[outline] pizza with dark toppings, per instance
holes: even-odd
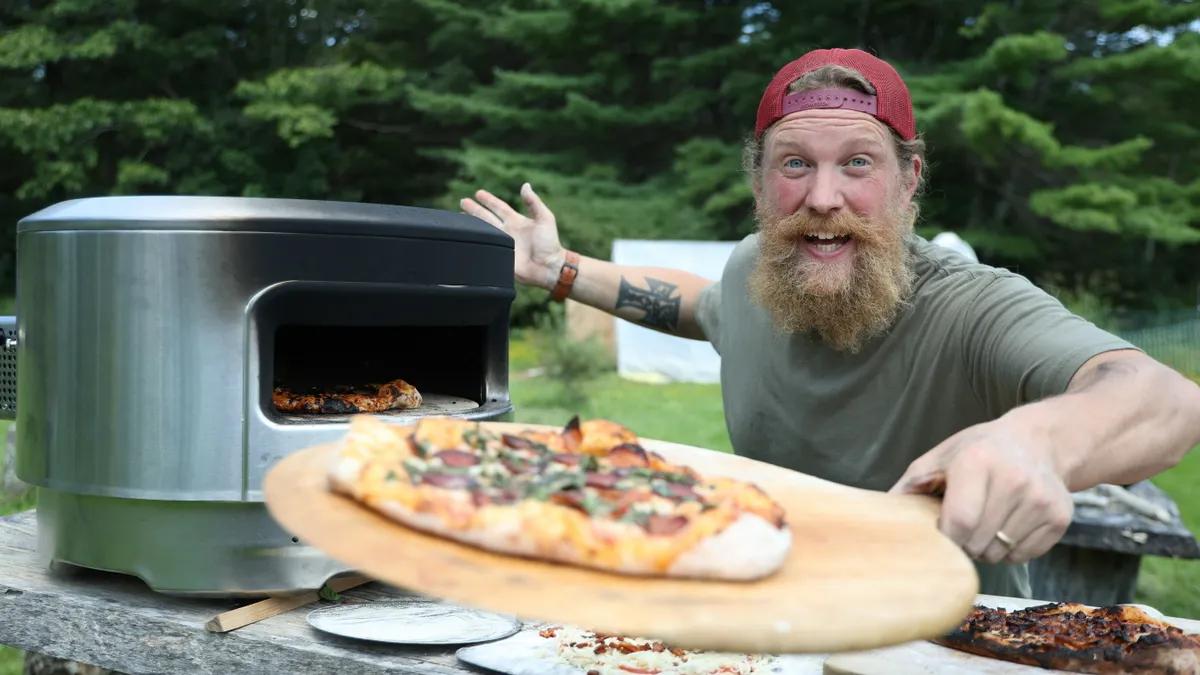
[[[771,655],[714,652],[682,649],[668,645],[660,641],[587,631],[572,627],[553,626],[539,630],[540,637],[554,641],[557,656],[565,663],[582,671],[588,675],[750,675],[768,670],[775,658]]]
[[[412,409],[419,407],[423,401],[422,396],[415,387],[400,378],[381,384],[372,384],[298,388],[278,386],[273,389],[273,398],[276,409],[282,412],[312,414],[351,414],[384,412],[389,410]]]
[[[503,434],[486,425],[451,417],[426,418],[411,426],[390,425],[377,418],[355,415],[329,469],[330,488],[403,525],[494,552],[630,575],[750,581],[773,574],[784,564],[793,540],[781,506],[754,484],[726,477],[705,476],[645,449],[630,430],[607,420],[572,421],[560,430],[529,430]]]
[[[932,641],[946,647],[973,654],[1042,668],[1099,675],[1121,674],[1142,675],[1200,675],[1200,637],[1151,616],[1136,606],[1118,605],[1095,608],[1073,603],[1050,603],[1013,611],[976,606],[957,629]]]

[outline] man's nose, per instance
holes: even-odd
[[[844,200],[839,186],[840,177],[836,169],[828,166],[818,168],[813,179],[812,188],[807,195],[806,206],[813,211],[823,214],[827,214],[844,206]]]

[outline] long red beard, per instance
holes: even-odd
[[[834,350],[856,353],[870,339],[883,333],[893,322],[911,295],[916,278],[903,238],[912,231],[912,217],[898,204],[877,222],[845,211],[832,216],[815,215],[803,210],[789,215],[775,216],[771,207],[760,204],[757,215],[759,258],[749,277],[749,289],[753,298],[765,308],[777,329],[791,333],[814,332]],[[813,259],[806,253],[804,236],[820,232],[851,235],[857,247],[844,259],[828,262]]]

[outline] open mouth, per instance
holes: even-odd
[[[812,235],[807,235],[804,237],[805,241],[812,245],[818,250],[822,252],[834,252],[850,241],[851,237],[848,235],[836,235],[828,233],[819,233]]]

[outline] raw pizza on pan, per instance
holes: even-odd
[[[397,379],[386,383],[321,387],[295,388],[280,385],[273,389],[273,398],[276,409],[282,412],[313,414],[341,414],[374,413],[394,410],[418,408],[424,399],[414,386],[401,379]]]
[[[539,631],[539,636],[551,641],[559,660],[590,675],[751,675],[768,672],[775,659],[773,655],[714,652],[681,649],[653,640],[598,633],[567,626],[550,626]]]
[[[981,656],[1049,669],[1097,675],[1200,675],[1200,636],[1186,633],[1177,627],[1153,617],[1138,607],[1119,605],[1095,608],[1073,603],[1050,603],[1013,611],[976,606],[956,630],[931,641],[943,646]]]
[[[560,431],[529,430],[503,434],[471,421],[448,417],[425,418],[412,426],[389,425],[369,416],[355,416],[329,468],[329,488],[403,525],[493,552],[635,576],[728,580],[756,580],[777,572],[790,552],[792,537],[782,507],[754,484],[726,477],[705,476],[644,449],[630,430],[607,420],[580,421],[576,416]]]

